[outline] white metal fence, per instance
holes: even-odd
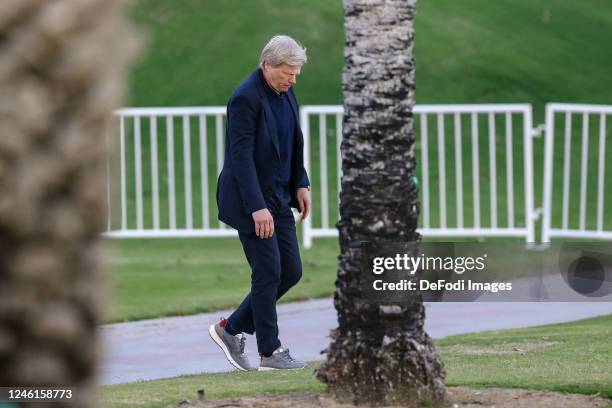
[[[606,140],[612,136],[606,125],[607,116],[612,115],[612,106],[565,104],[554,103],[546,105],[546,127],[544,181],[544,212],[542,227],[542,243],[550,242],[550,237],[612,239],[612,226],[610,214],[605,215],[605,203],[612,199],[612,173],[610,164],[612,160],[612,151],[606,151]],[[560,211],[553,206],[553,201],[561,204]],[[579,133],[581,139],[572,138]]]
[[[544,168],[543,209],[536,208],[534,190],[534,162],[540,164],[533,151],[533,137],[539,133],[533,126],[532,109],[527,103],[501,105],[417,105],[414,110],[414,127],[417,137],[415,149],[418,163],[417,174],[421,182],[421,205],[420,231],[427,236],[445,237],[498,236],[524,237],[527,243],[536,242],[535,222],[542,213],[542,243],[554,237],[612,238],[611,227],[605,218],[606,180],[611,180],[612,174],[606,176],[605,162],[612,160],[612,154],[605,152],[606,115],[612,114],[612,106],[547,104]],[[189,107],[185,108],[132,108],[118,110],[119,142],[109,161],[109,214],[107,235],[113,237],[209,237],[235,235],[234,231],[218,221],[215,201],[216,181],[223,164],[225,136],[225,107]],[[301,124],[305,139],[305,163],[311,178],[314,211],[302,228],[304,247],[310,247],[314,237],[337,236],[338,202],[341,172],[340,149],[343,110],[341,106],[303,106],[301,112]],[[579,176],[574,177],[571,169],[576,167],[571,152],[577,150],[571,140],[572,116],[582,114],[582,137]],[[555,119],[565,113],[564,146],[562,152],[554,148]],[[598,146],[589,150],[589,140],[591,115],[598,118]],[[572,188],[579,178],[580,193],[572,195]],[[552,171],[563,161],[563,175]],[[561,214],[556,214],[557,202],[561,203]],[[578,207],[578,221],[571,216]],[[597,170],[591,170],[592,163],[597,163]]]
[[[438,237],[513,236],[525,237],[527,242],[535,242],[534,225],[533,160],[522,160],[514,153],[520,145],[523,149],[522,157],[532,157],[532,110],[529,104],[509,104],[505,105],[416,105],[414,109],[418,144],[416,153],[422,181],[422,215],[420,231],[425,235]],[[331,190],[338,195],[340,180],[340,163],[339,152],[343,106],[307,106],[302,108],[301,119],[304,134],[309,136],[305,145],[306,166],[311,176],[316,175],[316,180],[311,180],[314,195],[319,199],[314,204],[320,206],[321,215],[318,220],[308,219],[303,232],[304,247],[310,247],[314,237],[337,236],[337,231],[329,221],[335,215],[330,212]],[[336,183],[329,179],[329,148],[334,148],[336,155]],[[505,195],[504,209],[506,213],[504,223],[500,222],[500,211],[498,200],[498,188],[503,188]],[[515,166],[522,166],[522,192],[516,195]],[[468,152],[470,162],[469,177],[464,171],[464,152]],[[521,223],[515,209],[519,197],[524,209]],[[481,152],[485,147],[488,151],[486,167],[482,164]],[[466,221],[466,202],[471,208],[470,221]],[[451,225],[448,208],[452,205],[455,211]],[[318,131],[311,130],[312,117],[316,118]],[[481,190],[486,190],[487,203],[483,206]],[[317,152],[313,152],[312,141],[318,139]],[[318,161],[317,169],[310,166],[313,161]],[[503,162],[498,162],[499,153],[503,153]],[[486,223],[483,219],[483,209],[487,212]],[[471,197],[464,196],[467,186]],[[498,187],[499,181],[504,181],[505,186]],[[438,177],[430,177],[433,169]],[[333,119],[332,126],[327,125]],[[513,125],[518,121],[520,126]],[[497,146],[502,139],[501,147]]]
[[[223,166],[225,132],[224,125],[225,107],[186,107],[182,108],[138,108],[120,109],[115,113],[119,118],[119,151],[113,156],[118,158],[119,177],[118,186],[112,184],[116,177],[109,177],[109,214],[107,235],[114,237],[167,237],[228,236],[236,233],[217,220],[214,199],[217,177]],[[119,200],[111,199],[115,195],[110,192],[118,191]],[[215,136],[209,141],[211,132]]]

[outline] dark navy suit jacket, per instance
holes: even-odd
[[[223,222],[244,233],[254,232],[254,221],[251,214],[255,211],[266,208],[268,200],[275,190],[280,168],[279,142],[274,116],[266,97],[263,73],[259,67],[246,80],[241,83],[231,96],[227,106],[226,148],[223,168],[218,180],[217,191],[218,219]],[[296,197],[297,188],[309,186],[309,180],[304,166],[303,153],[303,137],[299,124],[299,108],[291,87],[287,94],[295,119],[296,126],[289,186],[291,197],[290,206],[299,208]]]

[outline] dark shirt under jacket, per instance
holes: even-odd
[[[261,78],[264,83],[266,91],[266,97],[269,103],[275,119],[279,143],[280,161],[279,171],[277,183],[275,191],[277,196],[284,204],[288,204],[290,200],[290,194],[288,185],[291,178],[291,160],[293,151],[296,121],[290,105],[286,93],[276,93],[268,84],[262,74]]]

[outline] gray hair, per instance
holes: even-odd
[[[260,65],[263,69],[263,63],[267,62],[275,67],[284,63],[293,66],[300,66],[306,63],[307,59],[306,54],[306,48],[302,47],[297,41],[290,37],[285,35],[278,35],[271,38],[270,40],[263,49],[260,56]]]

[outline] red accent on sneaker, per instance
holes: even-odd
[[[227,324],[228,320],[224,318],[223,320],[222,318],[219,324],[221,328],[225,328]]]

